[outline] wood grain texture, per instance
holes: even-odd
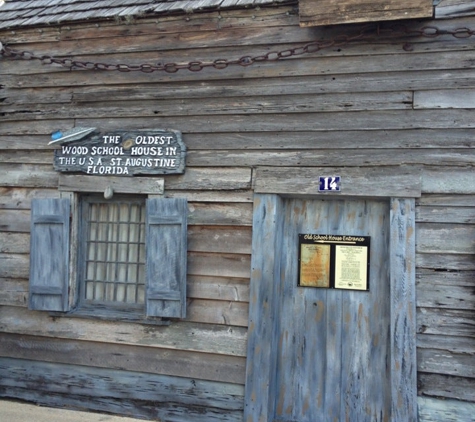
[[[16,397],[49,405],[57,405],[62,402],[67,405],[75,404],[76,408],[113,412],[149,419],[163,419],[184,422],[190,419],[201,422],[216,421],[237,422],[242,420],[243,394],[243,386],[199,380],[188,377],[184,378],[118,370],[93,368],[63,364],[54,364],[7,358],[1,358],[0,363],[0,395],[4,397]],[[31,385],[41,385],[41,388],[31,388]]]
[[[326,0],[318,2],[313,2],[309,0],[301,1],[300,8],[300,21],[302,26],[312,26],[333,25],[345,23],[364,22],[404,19],[427,18],[433,16],[433,9],[432,0],[404,1],[391,0],[387,1],[374,0],[370,2],[359,0],[348,0],[336,2],[330,0]]]
[[[436,398],[424,397],[418,397],[419,417],[419,422],[437,422],[441,421],[452,422],[459,422],[463,420],[469,421],[472,420],[475,413],[475,405],[472,403],[462,402],[454,400],[437,400]]]
[[[146,244],[146,289],[145,296],[147,316],[152,316],[178,318],[185,318],[186,314],[187,241],[187,225],[188,207],[186,199],[174,198],[149,198],[146,203],[146,224],[145,228]]]
[[[385,197],[396,196],[420,197],[419,168],[405,167],[365,168],[365,169],[346,167],[343,174],[340,168],[308,167],[297,168],[293,167],[258,167],[256,174],[255,192],[260,193],[268,193],[291,194],[297,192],[303,195],[308,194],[319,195],[319,176],[341,175],[342,179],[341,188],[344,195],[361,196],[366,196],[370,195],[374,197],[381,196]],[[375,186],[372,178],[380,180],[381,185]]]
[[[415,261],[415,199],[392,199],[390,218],[391,224],[390,251],[391,269],[390,273],[391,293],[391,355],[392,419],[400,421],[417,421],[417,391],[416,342],[416,336]]]
[[[211,353],[201,353],[148,347],[84,341],[83,340],[61,339],[51,337],[20,335],[2,333],[0,340],[0,356],[44,362],[80,365],[90,367],[103,368],[184,377],[237,384],[244,385],[245,363],[245,357],[219,355]]]
[[[276,393],[275,376],[277,337],[277,315],[278,309],[276,305],[280,292],[279,286],[273,281],[280,279],[280,269],[275,259],[275,254],[280,254],[283,225],[282,214],[283,201],[276,195],[256,195],[254,204],[253,235],[252,246],[253,250],[252,259],[248,342],[244,418],[245,422],[265,422],[273,418],[275,403],[274,397]],[[275,245],[269,249],[268,245]]]
[[[31,219],[30,260],[29,309],[48,311],[69,311],[69,271],[70,213],[71,205],[68,199],[53,198],[55,199],[37,199],[32,202]]]
[[[245,357],[247,329],[243,327],[229,327],[222,325],[182,322],[166,327],[159,327],[119,322],[96,321],[89,319],[76,319],[51,317],[42,312],[27,312],[23,309],[3,305],[0,309],[1,320],[0,325],[0,332],[21,334],[34,336],[43,333],[48,337],[99,342],[141,346],[153,348],[157,347],[170,350],[183,350]]]
[[[473,393],[475,385],[475,382],[473,378],[461,377],[457,377],[446,375],[419,373],[418,376],[418,382],[420,386],[420,394],[430,397],[448,399],[453,399],[461,401],[460,406],[460,410],[463,410],[464,408],[473,409]],[[453,417],[457,415],[457,412],[455,408],[450,408],[450,413]],[[468,419],[468,421],[472,421],[473,419]]]

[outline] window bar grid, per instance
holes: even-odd
[[[140,266],[141,259],[140,261],[141,243],[141,233],[143,226],[143,225],[138,227],[138,238],[137,257],[137,261],[138,265],[136,267],[136,279],[139,280],[140,278],[140,272],[141,264]],[[135,296],[136,300],[139,300],[139,290],[140,286],[138,282],[135,287]],[[142,215],[144,211],[144,210],[143,206],[142,208],[138,210],[139,214],[139,217],[140,221],[144,221],[145,219]]]
[[[145,283],[142,279],[144,262],[141,258],[141,252],[143,248],[144,214],[145,207],[143,203],[135,203],[119,202],[114,204],[96,203],[90,203],[88,214],[88,228],[85,287],[85,300],[138,303],[142,303],[144,298],[138,293]],[[92,296],[91,291],[87,286],[92,282]],[[93,278],[89,279],[92,271]],[[125,217],[125,221],[121,220]]]
[[[121,215],[121,205],[120,203],[114,206],[117,208],[117,217],[115,235],[116,240],[115,245],[115,256],[114,275],[113,280],[117,281],[113,285],[113,301],[118,301],[118,296],[117,298],[119,283],[118,284],[119,270],[120,248],[120,239],[121,219],[120,221]]]

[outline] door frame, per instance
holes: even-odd
[[[250,299],[244,418],[244,422],[273,422],[275,414],[276,380],[276,364],[278,353],[278,324],[280,284],[274,281],[280,279],[280,262],[284,220],[284,198],[276,193],[255,193],[254,201]],[[390,263],[390,345],[391,361],[389,378],[391,394],[391,422],[408,422],[417,421],[417,373],[416,350],[415,255],[415,198],[390,197],[386,196],[390,204],[390,243],[389,247]],[[312,195],[309,199],[322,199],[321,195]],[[335,199],[350,199],[345,195],[338,195]],[[325,195],[326,200],[333,197]]]

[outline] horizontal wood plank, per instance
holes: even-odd
[[[53,170],[52,165],[34,165],[12,164],[6,164],[0,163],[0,171],[3,175],[2,179],[0,182],[1,186],[6,187],[37,188],[56,188],[58,185],[59,174]]]
[[[475,378],[475,368],[473,364],[475,357],[475,350],[471,353],[462,354],[452,353],[435,349],[423,349],[419,348],[417,352],[418,372],[449,375],[463,377]]]
[[[438,149],[417,150],[407,149],[360,149],[330,150],[322,147],[322,149],[308,150],[303,151],[299,150],[289,151],[274,150],[260,151],[190,151],[187,156],[187,163],[192,166],[212,166],[216,165],[235,166],[276,166],[295,167],[328,166],[335,167],[352,166],[365,167],[407,165],[436,165],[437,163],[441,166],[465,166],[475,164],[475,153],[460,149],[453,150],[449,149],[442,150]]]
[[[467,404],[469,409],[473,409],[473,392],[475,389],[475,379],[472,378],[458,377],[446,375],[435,374],[419,373],[418,378],[419,394],[421,395],[442,398],[461,400],[472,403],[462,402],[460,408],[461,412]],[[457,419],[456,422],[459,422],[465,419]],[[436,421],[445,420],[447,419],[439,419]]]
[[[58,198],[60,195],[57,189],[32,189],[17,187],[0,187],[0,209],[11,209],[16,210],[31,209],[31,199],[36,198]]]
[[[217,252],[226,253],[251,254],[251,239],[252,235],[250,227],[243,227],[237,228],[233,227],[209,226],[190,226],[188,229],[188,250],[196,252]]]
[[[475,270],[475,261],[473,258],[473,254],[462,254],[464,255],[454,254],[448,255],[443,253],[435,254],[430,254],[418,253],[416,256],[416,264],[418,268],[434,269],[440,271],[445,271],[449,272],[454,271],[463,271],[467,270],[470,271]]]
[[[195,298],[221,300],[243,302],[249,302],[249,279],[200,276],[188,276],[187,292],[187,296],[191,298]]]
[[[470,165],[465,168],[427,167],[423,169],[422,182],[422,189],[423,193],[434,194],[475,194],[475,173]]]
[[[475,403],[463,402],[455,400],[449,400],[426,397],[418,397],[418,404],[419,422],[437,422],[441,421],[448,422],[459,422],[465,420],[469,421],[475,413]]]
[[[243,386],[184,378],[107,369],[90,368],[72,365],[44,363],[17,359],[3,359],[0,365],[1,374],[0,381],[0,395],[36,401],[49,405],[57,405],[70,406],[74,404],[76,408],[112,412],[136,417],[172,419],[177,421],[184,422],[190,418],[198,422],[218,421],[235,422],[242,420],[243,394]],[[41,388],[31,388],[31,385],[41,385]]]
[[[28,233],[17,233],[9,231],[0,231],[0,253],[11,253],[9,254],[18,253],[22,253],[26,254],[29,253],[30,243],[30,237]],[[0,220],[5,216],[0,210]]]
[[[416,206],[419,207],[430,206],[437,207],[475,207],[475,195],[461,195],[453,194],[449,195],[431,194],[426,194],[416,200]]]
[[[30,233],[30,210],[12,210],[0,209],[0,231],[7,232],[21,232]]]
[[[113,101],[78,104],[73,108],[65,107],[61,104],[47,104],[39,110],[32,109],[29,112],[24,104],[2,105],[3,120],[17,120],[19,115],[22,119],[79,118],[93,118],[97,116],[106,115],[113,117],[127,117],[133,115],[139,115],[143,117],[209,115],[216,114],[224,115],[241,114],[262,114],[285,113],[320,112],[344,111],[412,109],[412,93],[406,92],[387,92],[385,93],[372,93],[321,95],[288,95],[284,97],[279,95],[255,97],[233,97],[231,101],[225,97],[187,99],[186,101],[165,99],[149,101],[143,101],[111,102]]]
[[[421,333],[437,335],[466,337],[475,338],[475,323],[473,310],[433,309],[435,308],[423,308],[419,307],[417,310],[417,332]]]
[[[126,101],[151,101],[171,97],[182,100],[202,98],[224,98],[264,96],[272,94],[284,96],[302,94],[312,94],[324,100],[326,94],[366,93],[422,90],[453,89],[472,88],[475,77],[470,69],[446,69],[442,70],[416,71],[406,69],[402,72],[380,72],[368,74],[363,72],[340,75],[312,75],[285,77],[285,84],[282,84],[282,77],[248,79],[244,81],[239,79],[226,79],[224,74],[222,79],[201,81],[191,80],[178,83],[160,83],[160,80],[150,81],[145,85],[99,86],[90,86],[86,85],[72,88],[61,88],[73,90],[74,99],[76,103],[92,103],[108,98],[113,102]],[[42,94],[47,98],[43,101],[49,103],[48,99],[54,92],[58,92],[58,88],[49,87],[42,87],[40,91],[33,88],[5,89],[5,105],[26,103],[31,104],[27,99],[36,95],[35,102],[42,101]]]
[[[3,306],[0,309],[0,332],[15,334],[50,337],[64,339],[94,341],[101,343],[124,344],[163,349],[192,351],[233,356],[245,356],[247,329],[243,327],[236,327],[230,328],[222,325],[202,324],[187,322],[174,323],[169,326],[155,326],[115,322],[97,321],[89,319],[51,317],[42,312],[27,311],[23,308]]]
[[[346,167],[342,173],[342,168],[308,167],[297,168],[293,167],[282,167],[278,168],[268,167],[259,167],[256,172],[255,192],[260,193],[299,194],[319,194],[319,177],[339,175],[342,179],[341,190],[346,195],[358,196],[407,197],[420,197],[419,172],[418,167],[385,167],[381,168],[375,167],[362,169]],[[380,181],[376,187],[372,181],[376,179]]]
[[[439,286],[445,287],[446,286],[462,287],[469,288],[475,284],[475,271],[471,270],[462,270],[461,268],[455,269],[443,269],[445,270],[435,269],[417,268],[416,273],[416,283],[422,286],[431,286],[435,288]]]
[[[15,306],[26,307],[28,298],[28,280],[16,279],[0,278],[0,306]]]
[[[315,26],[332,25],[359,22],[367,22],[387,20],[425,18],[432,17],[433,11],[432,0],[420,0],[408,2],[403,2],[396,0],[374,0],[370,2],[361,0],[346,0],[336,3],[330,0],[326,0],[315,2],[308,0],[304,0],[299,4],[300,18],[301,26]]]
[[[0,253],[0,278],[10,278],[29,279],[29,255],[25,254],[10,254]]]
[[[249,189],[251,182],[251,170],[243,168],[213,169],[197,169],[187,168],[186,174],[178,176],[174,175],[167,176],[165,189],[180,190],[196,190],[200,189],[211,190],[215,189],[232,190]],[[0,171],[4,172],[5,176],[1,182],[2,186],[14,186],[35,188],[39,187],[48,188],[58,186],[59,177],[58,173],[53,170],[51,165],[36,165],[0,164]],[[70,191],[77,189],[83,190],[85,187],[83,183],[90,184],[91,189],[94,189],[87,176],[68,176],[62,175],[62,180],[68,180],[62,183],[61,190]]]
[[[475,343],[473,338],[465,337],[456,337],[452,336],[448,337],[444,336],[425,334],[417,334],[417,347],[421,349],[432,349],[444,351],[450,353],[466,354],[469,355],[475,353]]]
[[[250,278],[250,268],[251,262],[250,255],[226,254],[195,252],[188,253],[188,275],[218,276],[242,278]]]
[[[225,382],[244,385],[244,376],[245,358],[241,357],[191,352],[176,350],[171,353],[169,349],[151,348],[138,346],[122,345],[54,338],[41,336],[29,336],[4,333],[0,339],[0,356],[46,362],[80,365],[99,368],[106,368],[155,374],[185,377],[190,377],[195,379]]]
[[[462,309],[471,310],[475,309],[475,293],[474,295],[475,282],[472,282],[470,286],[460,286],[436,284],[430,280],[425,280],[427,281],[417,283],[417,305],[421,307],[427,308],[431,307],[435,308],[456,309]]]
[[[416,218],[418,222],[447,223],[470,224],[475,224],[475,217],[472,206],[448,206],[449,204],[443,206],[420,206],[416,208]]]
[[[211,225],[244,226],[252,226],[252,206],[250,203],[246,204],[235,203],[231,204],[225,203],[219,203],[207,204],[195,202],[189,202],[188,207],[189,211],[188,220],[188,225]]]
[[[475,225],[462,224],[436,223],[420,223],[416,232],[416,251],[422,253],[436,253],[459,254],[470,254],[475,253]]]
[[[186,320],[201,323],[222,324],[228,326],[234,326],[247,327],[248,321],[248,304],[243,302],[227,301],[229,302],[213,300],[193,299],[187,301],[187,316]]]
[[[416,91],[414,94],[414,109],[445,109],[450,108],[467,109],[471,109],[475,108],[475,89],[453,90],[449,90]],[[475,12],[475,6],[474,8],[474,14]]]

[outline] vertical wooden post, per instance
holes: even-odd
[[[277,195],[265,195],[254,194],[254,208],[252,250],[249,322],[247,364],[244,417],[244,422],[268,422],[274,415],[276,376],[277,336],[279,325],[276,315],[278,310],[276,305],[280,287],[280,262],[283,228],[283,200]]]
[[[415,199],[408,199],[392,198],[391,202],[390,221],[391,226],[390,245],[391,320],[391,362],[392,422],[417,422],[417,373],[416,350],[416,312],[415,289]]]

